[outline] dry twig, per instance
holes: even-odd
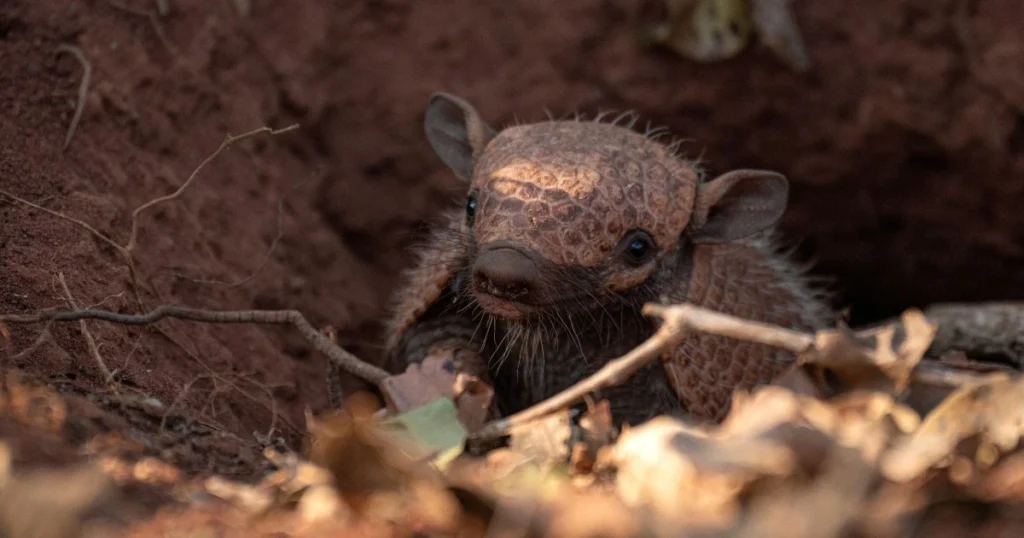
[[[619,383],[645,364],[659,357],[662,352],[681,342],[690,330],[754,343],[758,343],[790,351],[798,355],[801,364],[815,364],[822,356],[814,352],[816,343],[815,335],[736,317],[689,304],[664,305],[648,304],[643,309],[644,315],[660,317],[663,321],[661,327],[648,339],[625,355],[608,363],[594,374],[550,398],[511,416],[490,422],[472,436],[474,441],[486,441],[499,438],[507,434],[511,428],[531,421],[569,406],[593,391]],[[919,362],[911,374],[915,381],[931,385],[956,387],[977,382],[983,378],[976,374],[955,369],[942,364]]]
[[[526,423],[568,406],[594,391],[620,383],[644,365],[660,357],[663,352],[679,344],[687,334],[685,315],[682,311],[666,310],[662,307],[649,304],[644,307],[645,315],[655,314],[663,317],[664,322],[652,336],[625,355],[609,362],[592,375],[550,398],[511,416],[490,422],[472,436],[475,441],[486,441],[502,437],[513,427]]]
[[[72,45],[62,44],[57,46],[54,54],[67,53],[72,54],[80,64],[83,70],[81,81],[79,87],[76,108],[66,134],[65,140],[62,151],[67,149],[83,114],[86,101],[92,73],[92,66],[81,49]]]
[[[95,237],[113,248],[125,259],[136,295],[136,303],[142,304],[137,293],[140,287],[133,257],[133,253],[137,243],[139,224],[139,218],[142,212],[161,203],[171,201],[180,197],[195,180],[201,170],[224,151],[236,143],[261,134],[266,134],[273,136],[293,131],[299,128],[298,124],[294,124],[287,127],[276,130],[266,126],[238,135],[227,135],[221,145],[194,169],[187,180],[173,193],[150,200],[137,207],[132,214],[129,240],[125,245],[121,245],[86,222],[34,203],[1,189],[0,194],[12,199],[19,203],[42,211],[83,228]]]
[[[649,313],[660,317],[675,316],[684,328],[739,340],[763,344],[790,351],[799,356],[802,364],[815,363],[823,358],[813,352],[816,344],[815,335],[768,324],[747,320],[688,304],[668,305],[650,305]],[[919,382],[935,386],[955,387],[980,381],[983,376],[931,362],[919,362],[913,370],[913,379]]]
[[[32,354],[44,344],[50,341],[52,337],[50,333],[50,328],[52,324],[52,321],[47,321],[37,337],[30,345],[16,354],[9,358],[13,361],[17,361]]]
[[[333,361],[327,361],[326,368],[326,372],[328,384],[328,399],[331,409],[340,409],[342,405],[343,399],[341,392],[341,381],[337,363]],[[328,326],[321,329],[324,336],[330,340],[332,344],[337,345],[337,332],[332,326]]]
[[[224,151],[239,141],[262,134],[267,134],[273,136],[289,132],[298,129],[298,125],[294,124],[284,128],[276,130],[266,126],[238,135],[228,135],[218,148],[199,164],[193,171],[185,182],[174,192],[168,195],[153,199],[137,207],[132,214],[131,230],[127,244],[123,248],[130,255],[137,243],[138,227],[138,220],[142,212],[156,205],[179,198],[196,179],[200,171]]]
[[[390,375],[388,372],[361,360],[342,348],[333,344],[329,338],[317,330],[297,310],[256,310],[234,311],[212,311],[165,305],[144,314],[138,315],[122,314],[104,310],[46,310],[33,314],[16,314],[0,315],[0,321],[11,323],[36,323],[49,320],[58,321],[72,321],[88,319],[95,319],[128,325],[146,325],[154,323],[164,318],[174,318],[206,323],[231,324],[285,324],[294,326],[316,350],[326,355],[341,368],[352,374],[377,385]]]
[[[175,275],[181,278],[200,285],[210,285],[223,286],[229,289],[240,287],[254,280],[264,269],[270,261],[275,251],[283,237],[283,201],[280,201],[277,208],[276,231],[275,235],[270,245],[267,249],[261,261],[257,266],[250,274],[232,282],[223,280],[191,278],[178,273]]]
[[[96,363],[104,377],[104,383],[110,385],[113,381],[113,374],[106,365],[94,338],[88,329],[85,320],[81,319],[79,322],[79,326],[88,348],[90,354]],[[58,274],[58,279],[69,306],[76,311],[79,308],[66,282],[63,271]]]
[[[198,351],[191,349],[180,340],[168,332],[165,327],[153,326],[154,331],[176,347],[190,359],[204,369],[216,385],[222,383],[237,392],[245,398],[262,407],[272,414],[276,414],[276,402],[272,401],[268,404],[252,395],[229,378],[233,377],[244,380],[270,395],[267,385],[248,380],[241,376],[227,376],[217,371],[200,358]],[[295,432],[301,431],[284,416],[279,419]]]

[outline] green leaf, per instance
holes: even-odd
[[[381,429],[394,435],[427,455],[433,454],[432,461],[434,465],[442,469],[446,468],[454,458],[462,453],[468,433],[458,418],[458,411],[451,399],[444,397],[440,397],[427,404],[383,420],[380,424]]]

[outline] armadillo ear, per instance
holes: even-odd
[[[691,220],[691,237],[695,243],[722,243],[744,239],[774,226],[785,211],[788,197],[788,181],[785,176],[774,172],[758,170],[736,170],[724,174],[698,187],[696,204]]]
[[[467,182],[471,179],[473,166],[481,150],[494,135],[495,131],[484,122],[474,107],[464,100],[454,95],[439,92],[432,95],[425,115],[424,125],[428,141],[435,152],[460,179]]]

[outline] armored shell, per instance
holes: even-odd
[[[682,160],[672,156],[668,148],[632,130],[616,125],[591,122],[559,121],[517,126],[505,129],[487,144],[476,166],[471,186],[478,194],[479,210],[473,227],[478,244],[505,241],[531,248],[553,264],[593,267],[606,259],[626,231],[643,228],[651,235],[659,247],[666,250],[675,245],[689,220],[698,179],[695,171]]]

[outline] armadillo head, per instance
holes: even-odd
[[[468,245],[468,285],[475,300],[489,314],[508,319],[521,319],[557,306],[600,306],[603,297],[620,297],[644,286],[660,266],[677,257],[684,244],[740,241],[773,225],[785,209],[788,187],[786,179],[777,173],[740,170],[701,184],[697,171],[664,145],[626,127],[589,121],[549,121],[515,126],[497,131],[488,126],[470,104],[455,96],[441,93],[432,96],[424,121],[429,144],[458,177],[468,183],[463,229]]]

